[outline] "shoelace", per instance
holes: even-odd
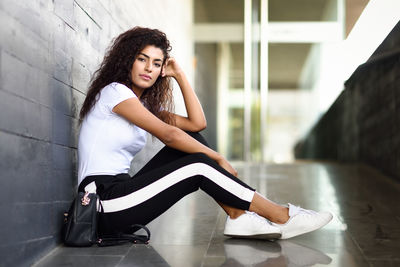
[[[312,210],[308,210],[300,207],[301,206],[296,206],[292,204],[289,203],[289,215],[292,216],[296,215],[300,213],[304,213],[308,214],[313,215],[317,214],[317,212]]]
[[[270,224],[268,225],[273,225],[270,222],[270,221],[254,212],[246,211],[247,214],[252,215],[251,218],[262,222],[265,223]]]

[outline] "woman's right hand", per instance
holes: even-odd
[[[162,77],[172,77],[177,78],[177,76],[182,74],[182,70],[176,60],[172,57],[171,57],[167,59],[164,66],[163,67],[162,73]]]
[[[238,173],[237,172],[225,158],[221,157],[222,158],[217,161],[217,162],[220,166],[230,173],[236,177],[237,177]]]

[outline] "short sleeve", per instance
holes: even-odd
[[[114,82],[106,86],[101,92],[100,100],[106,109],[107,111],[112,112],[112,109],[117,105],[123,101],[130,98],[135,98],[137,97],[131,89],[130,89],[126,86],[122,84]]]

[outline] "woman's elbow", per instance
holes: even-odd
[[[166,145],[168,145],[175,142],[176,141],[180,138],[180,132],[178,128],[171,126],[163,132],[162,138],[159,139]]]
[[[195,125],[194,126],[193,132],[199,132],[203,130],[207,127],[207,123],[206,120],[204,120],[200,122]]]

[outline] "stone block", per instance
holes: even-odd
[[[54,13],[72,28],[75,28],[74,19],[74,9],[77,8],[77,7],[73,0],[54,0]]]
[[[3,50],[1,52],[1,71],[2,75],[1,84],[1,88],[4,90],[32,101],[48,106],[50,106],[49,76],[39,69],[33,67],[22,61],[16,57]]]
[[[26,63],[41,70],[46,73],[49,73],[51,69],[50,48],[50,41],[43,39],[20,22],[1,10],[0,11],[0,21],[1,25],[7,25],[7,27],[0,27],[0,36],[2,36],[2,49]]]
[[[48,143],[7,133],[0,133],[0,142],[2,145],[2,152],[0,155],[0,165],[2,172],[3,182],[7,184],[7,189],[0,194],[0,200],[4,205],[8,205],[19,202],[40,202],[47,201],[47,195],[51,190],[51,182],[50,178],[52,174],[52,168],[51,145]]]
[[[57,80],[54,79],[51,81],[53,94],[52,108],[57,111],[62,113],[63,114],[71,116],[73,115],[72,104],[72,88],[69,86]]]
[[[49,195],[49,200],[58,202],[63,201],[70,202],[76,194],[77,190],[77,177],[76,172],[72,172],[69,170],[54,170],[50,179],[52,183],[54,183],[52,190]]]
[[[77,148],[78,142],[79,120],[70,116],[61,113],[56,111],[52,112],[52,139],[53,143],[60,145],[65,146],[72,148]]]
[[[80,91],[73,88],[72,91],[72,116],[77,119],[79,118],[79,113],[85,99],[86,95]]]
[[[2,259],[2,264],[5,266],[31,266],[34,262],[38,261],[41,257],[45,256],[56,244],[54,236],[47,236],[40,239],[32,240],[28,240],[25,242],[16,243],[16,242],[9,243],[0,250],[0,256]]]
[[[91,2],[83,1],[79,1],[79,4],[77,1],[77,7],[78,8],[74,9],[75,15],[74,13],[75,25],[76,25],[75,30],[78,35],[80,35],[88,41],[95,50],[99,51],[101,46],[100,45],[100,39],[103,39],[102,32],[102,25],[101,27],[102,20],[99,18],[96,19],[90,14],[93,13],[97,15],[97,10],[100,11],[102,6],[98,5],[95,5]],[[92,7],[94,6],[99,8]],[[81,4],[85,3],[85,5]]]
[[[52,139],[55,144],[63,145],[64,146],[71,147],[72,145],[72,139],[71,139],[73,127],[72,129],[72,117],[56,111],[54,111],[52,115]]]
[[[66,147],[61,145],[53,144],[52,145],[52,152],[53,166],[53,170],[62,170],[71,171],[71,172],[75,170],[76,163],[76,159],[72,148]]]
[[[49,141],[50,136],[47,130],[49,125],[46,118],[49,118],[49,110],[37,103],[27,100],[4,91],[0,90],[0,104],[2,107],[2,112],[0,112],[0,130],[38,139],[46,141]],[[41,117],[42,114],[45,117]]]
[[[72,79],[72,86],[81,92],[85,94],[87,92],[89,84],[91,77],[95,70],[91,70],[84,64],[77,60],[74,60],[72,67],[71,73]]]
[[[54,62],[54,67],[52,73],[53,77],[58,80],[66,84],[67,85],[72,86],[72,79],[71,75],[72,65],[73,59],[72,61],[72,56],[59,49],[55,49],[53,52]]]
[[[2,10],[10,16],[39,37],[44,40],[49,40],[51,31],[49,30],[52,26],[52,21],[54,6],[52,1],[24,1],[2,0],[1,2],[3,7]]]

